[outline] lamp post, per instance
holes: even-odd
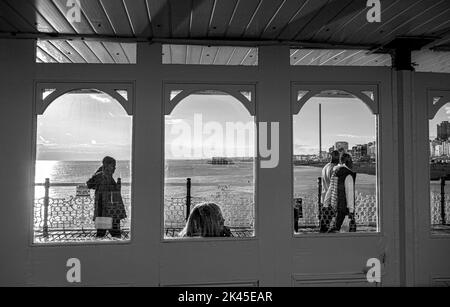
[[[319,102],[319,159],[322,160],[322,131],[321,114],[321,105]]]

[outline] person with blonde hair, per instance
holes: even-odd
[[[231,232],[228,227],[224,225],[225,218],[224,220],[220,207],[214,203],[201,203],[194,206],[188,218],[186,225],[179,235],[183,237],[193,237],[197,236],[204,237],[227,237],[231,236]]]

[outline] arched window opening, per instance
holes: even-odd
[[[93,241],[128,240],[130,236],[131,204],[132,116],[128,115],[122,105],[109,95],[98,90],[83,89],[70,91],[60,96],[50,103],[43,114],[37,116],[34,216],[34,243],[84,242]]]
[[[170,113],[165,116],[165,178],[164,201],[164,235],[165,239],[176,238],[203,237],[254,237],[255,185],[254,169],[255,157],[255,125],[254,118],[238,99],[225,92],[209,89],[202,91],[196,91],[179,101]]]
[[[315,233],[360,232],[375,232],[379,230],[379,217],[377,199],[377,159],[378,151],[377,128],[377,117],[374,113],[373,99],[369,92],[363,94],[372,99],[364,101],[352,94],[341,90],[322,90],[313,96],[296,109],[294,104],[293,121],[293,182],[294,234]],[[299,102],[308,95],[308,91],[299,90],[296,96]]]
[[[440,100],[442,107],[438,109],[435,115],[429,121],[429,144],[430,184],[430,208],[431,230],[433,234],[450,234],[450,169],[450,103],[442,104],[447,100],[440,97],[433,97],[433,106]]]

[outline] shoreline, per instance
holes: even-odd
[[[375,175],[376,175],[376,170],[375,163],[359,162],[354,162],[354,164],[353,171],[360,174]],[[323,168],[328,162],[318,162],[314,163],[302,164],[294,162],[294,166],[306,166],[319,168]]]

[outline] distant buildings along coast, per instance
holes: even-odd
[[[307,161],[315,162],[328,161],[329,159],[328,154],[335,150],[342,151],[351,154],[354,161],[357,162],[374,162],[376,158],[376,151],[377,153],[376,145],[376,141],[370,142],[366,144],[360,144],[354,145],[350,150],[349,143],[345,141],[337,141],[333,146],[328,149],[328,152],[323,151],[320,158],[318,154],[302,154],[293,156],[293,160],[296,161],[309,162]]]
[[[429,142],[430,148],[430,157],[433,162],[450,162],[450,124],[448,121],[444,121],[437,125],[437,137],[433,139],[430,138]]]

